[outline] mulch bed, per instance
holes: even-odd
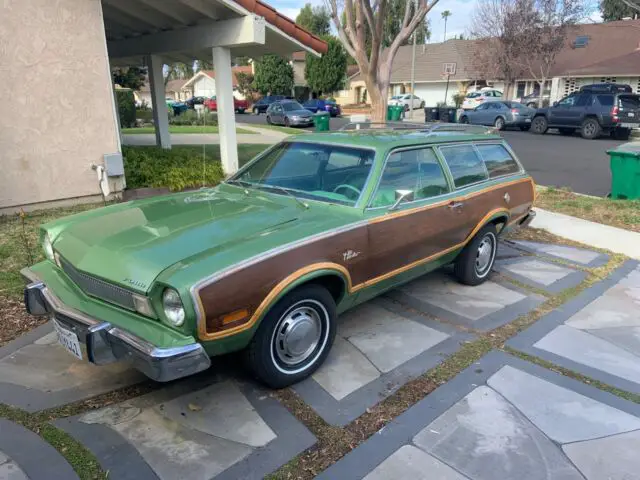
[[[47,316],[32,316],[26,313],[23,302],[12,297],[6,296],[0,294],[0,346],[1,346],[45,323],[49,320]]]

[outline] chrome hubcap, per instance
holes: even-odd
[[[281,319],[274,337],[274,346],[275,352],[279,361],[286,365],[295,365],[304,361],[310,357],[316,349],[321,339],[322,331],[322,322],[320,316],[316,310],[310,307],[302,306],[291,311]]]
[[[492,236],[485,236],[480,243],[477,251],[476,260],[476,272],[481,275],[485,273],[491,265],[493,257],[494,244],[494,240]]]

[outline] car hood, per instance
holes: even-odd
[[[212,249],[219,251],[263,232],[296,222],[300,210],[287,202],[280,202],[266,195],[246,195],[242,193],[232,193],[211,189],[126,203],[77,215],[43,226],[52,235],[54,249],[68,262],[81,271],[140,292],[146,292],[160,273],[178,262],[186,262],[192,257]]]
[[[308,110],[307,109],[303,109],[301,110],[295,110],[287,112],[286,113],[287,115],[292,116],[308,117],[312,117],[312,113]]]

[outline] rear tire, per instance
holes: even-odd
[[[581,129],[581,134],[582,138],[592,140],[597,138],[600,134],[602,129],[597,119],[593,118],[588,118],[583,121]]]
[[[543,116],[536,116],[532,122],[531,131],[536,134],[543,134],[547,132],[548,128],[548,124],[547,119]]]
[[[496,118],[494,122],[494,127],[498,130],[504,130],[506,125],[505,120],[504,118],[499,116],[499,117]]]
[[[487,224],[482,228],[464,248],[457,258],[454,265],[454,272],[460,283],[473,286],[481,284],[488,278],[494,263],[498,247],[498,237],[495,225],[491,224]]]
[[[612,137],[617,140],[626,140],[630,139],[631,129],[619,128],[615,128],[617,129],[612,130]]]
[[[335,302],[332,296],[323,286],[308,284],[300,287],[285,295],[265,316],[245,352],[249,368],[260,381],[273,388],[283,388],[310,376],[325,360],[333,344],[336,333],[336,313]]]

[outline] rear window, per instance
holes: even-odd
[[[472,145],[457,145],[459,146],[441,147],[440,149],[451,172],[456,187],[458,188],[488,179],[486,167],[481,159]]]
[[[517,163],[506,149],[504,146],[496,144],[480,144],[475,146],[477,147],[489,173],[489,178],[494,178],[519,172],[520,169]]]
[[[619,107],[625,109],[636,109],[640,108],[640,96],[636,95],[618,95],[618,101]]]

